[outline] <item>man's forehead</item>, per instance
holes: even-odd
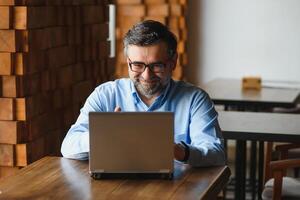
[[[164,43],[158,43],[156,44],[144,46],[133,45],[129,45],[127,51],[128,56],[133,57],[131,56],[138,57],[146,57],[163,58],[167,57],[167,45]]]

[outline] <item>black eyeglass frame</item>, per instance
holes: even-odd
[[[147,67],[153,72],[156,73],[162,73],[164,72],[166,67],[167,67],[167,64],[165,63],[158,62],[154,63],[150,63],[148,64],[141,62],[132,62],[128,57],[129,63],[128,61],[129,65],[131,71],[139,73],[143,73]],[[133,64],[142,65],[143,65],[143,69],[142,67],[141,70],[133,70],[132,65],[135,65]],[[160,70],[154,70],[154,68],[155,66],[159,68],[156,68]]]

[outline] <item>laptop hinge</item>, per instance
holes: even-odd
[[[159,172],[162,173],[170,173],[172,171],[168,169],[160,169]]]
[[[104,173],[105,172],[104,169],[100,169],[92,171],[92,173]]]

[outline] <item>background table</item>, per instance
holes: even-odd
[[[213,101],[217,105],[224,105],[225,110],[253,111],[258,112],[271,111],[275,107],[283,107],[288,108],[295,107],[300,100],[300,89],[276,88],[262,87],[261,90],[242,90],[242,83],[241,79],[232,79],[220,78],[211,81],[201,87],[208,93]],[[257,193],[256,188],[256,179],[254,178],[256,174],[256,166],[257,142],[252,140],[251,142],[250,161],[250,185],[252,189],[252,195],[254,200]],[[245,141],[241,140],[237,140],[236,148],[242,150],[237,152],[244,154],[242,151],[247,149],[243,149]],[[259,142],[259,150],[260,154],[263,154],[263,142]],[[241,194],[236,188],[235,193],[236,195]],[[225,148],[227,148],[227,144],[225,141]],[[241,183],[242,185],[245,183]]]
[[[215,104],[219,104],[227,106],[236,106],[241,107],[246,109],[253,108],[256,110],[277,107],[295,107],[296,103],[300,101],[300,89],[274,88],[266,88],[262,87],[261,90],[242,90],[241,83],[242,85],[242,81],[238,79],[216,79],[209,82],[201,87],[208,93]]]
[[[145,180],[135,179],[130,180],[126,179],[94,180],[89,176],[88,169],[88,162],[72,160],[58,157],[46,157],[21,170],[15,176],[3,178],[0,182],[0,199],[36,199],[40,198],[47,199],[115,199],[204,199],[214,199],[227,183],[231,172],[227,166],[200,168],[192,168],[187,165],[180,164],[176,162],[175,167],[174,180],[169,180],[149,179]]]
[[[266,141],[273,142],[289,142],[293,143],[297,142],[300,143],[300,115],[294,114],[269,113],[249,112],[223,111],[219,113],[219,121],[225,139],[233,139],[239,141],[239,148],[236,149],[236,157],[235,174],[236,179],[235,188],[235,198],[240,200],[245,199],[245,184],[246,162],[246,142],[247,140],[264,142]],[[263,185],[263,179],[264,145],[260,145],[259,168],[258,182],[259,196],[260,197]]]

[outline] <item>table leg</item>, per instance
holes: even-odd
[[[246,141],[238,140],[237,139],[236,146],[236,153],[235,172],[235,176],[236,180],[235,185],[235,199],[242,200],[246,199],[245,198],[245,191],[246,173]]]
[[[261,199],[262,189],[263,191],[264,171],[264,143],[265,142],[261,141],[259,143],[259,166],[258,170],[259,168],[258,174],[259,172],[258,177],[259,177],[258,180],[258,199]]]
[[[257,145],[256,141],[251,141],[251,145],[250,160],[250,173],[249,177],[250,181],[250,185],[252,197],[252,200],[255,200],[256,198],[256,170],[257,164],[256,159],[257,149]]]
[[[228,151],[227,146],[228,148],[228,143],[227,139],[224,139],[224,149],[226,153],[226,156],[228,156],[227,153],[227,149]]]
[[[224,139],[224,148],[226,155],[227,160],[226,158],[227,161],[228,157],[228,140],[226,139]],[[224,187],[223,192],[224,200],[226,197],[227,191],[227,187],[228,186]],[[227,162],[226,164],[228,164]]]

